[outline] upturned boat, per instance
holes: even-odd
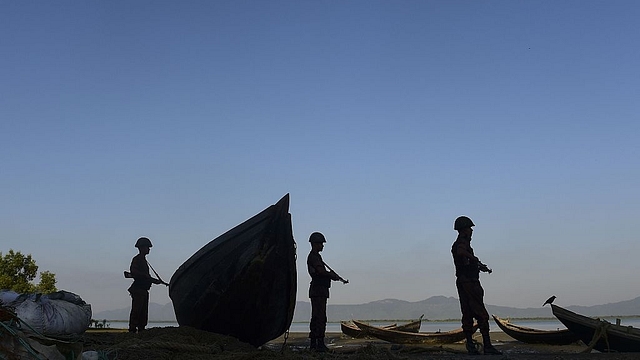
[[[214,239],[200,249],[181,265],[172,276],[169,287],[169,293],[179,325],[232,336],[255,346],[259,346],[285,333],[290,326],[295,308],[297,283],[296,264],[296,244],[293,237],[291,218],[289,212],[289,193],[275,204]]]

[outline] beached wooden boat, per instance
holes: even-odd
[[[352,320],[348,321],[341,321],[341,329],[344,334],[354,338],[360,338],[367,337],[367,333],[358,327]],[[412,332],[417,333],[419,331],[424,314],[418,320],[407,323],[406,324],[398,325],[396,323],[380,327],[380,328],[400,331],[407,332]]]
[[[357,320],[352,320],[355,324],[369,335],[388,342],[399,344],[448,344],[458,342],[465,339],[465,335],[461,329],[458,329],[446,332],[419,332],[415,333],[409,332],[404,332],[391,329],[385,329],[373,326]],[[477,328],[476,324],[474,327],[474,333]]]
[[[170,282],[169,291],[178,323],[182,326],[190,326],[198,329],[233,336],[256,347],[282,335],[290,326],[293,316],[296,299],[297,278],[296,269],[296,245],[293,237],[288,193],[275,204],[211,241],[199,250],[180,266],[173,275]]]
[[[362,338],[367,337],[366,333],[361,330],[352,320],[347,321],[341,321],[341,329],[342,333],[348,336],[355,338]],[[394,328],[398,325],[396,323],[388,325],[381,327],[387,329]]]
[[[640,352],[640,329],[629,326],[625,326],[613,324],[601,319],[584,316],[573,312],[556,305],[551,304],[553,313],[567,328],[575,334],[586,344],[601,352]]]
[[[526,343],[533,343],[555,345],[566,345],[579,341],[579,337],[567,329],[551,330],[542,330],[525,327],[513,324],[506,320],[500,318],[495,315],[492,315],[495,322],[498,326],[504,332],[511,337],[519,341]]]

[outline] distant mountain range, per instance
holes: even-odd
[[[458,299],[453,297],[435,296],[422,301],[412,302],[394,299],[388,299],[355,305],[327,305],[328,321],[333,322],[350,319],[377,320],[401,320],[416,319],[424,314],[424,319],[435,320],[460,319],[461,315]],[[568,306],[567,308],[575,312],[588,316],[612,317],[617,316],[640,316],[640,297],[631,300],[594,306]],[[490,305],[486,305],[488,313],[507,318],[553,318],[551,310],[549,306],[537,308],[518,308]],[[162,305],[155,303],[149,303],[149,321],[176,322],[172,302]],[[110,320],[128,320],[130,308],[97,312],[92,317],[97,320],[105,319]],[[310,302],[297,301],[293,322],[308,322],[310,317]]]

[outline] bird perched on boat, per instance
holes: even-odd
[[[553,302],[556,298],[556,296],[552,296],[546,300],[542,306],[544,307],[547,304],[552,304]]]

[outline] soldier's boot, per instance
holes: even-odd
[[[480,355],[480,353],[477,349],[474,341],[473,340],[473,333],[467,333],[469,332],[465,333],[466,341],[465,345],[467,351],[469,355]]]
[[[490,343],[485,345],[484,346],[484,354],[487,355],[502,355],[502,352],[497,349],[492,345]]]
[[[490,338],[489,334],[483,334],[483,342],[484,354],[487,355],[501,355],[502,353],[491,344]]]
[[[310,338],[310,350],[315,350],[317,347],[317,339],[315,338]]]
[[[473,341],[469,342],[467,341],[465,345],[466,347],[466,349],[469,355],[480,355],[480,353],[477,349],[475,344]]]
[[[327,348],[324,342],[324,338],[318,338],[317,340],[317,344],[316,351],[319,352],[325,352],[329,351],[328,346]]]

